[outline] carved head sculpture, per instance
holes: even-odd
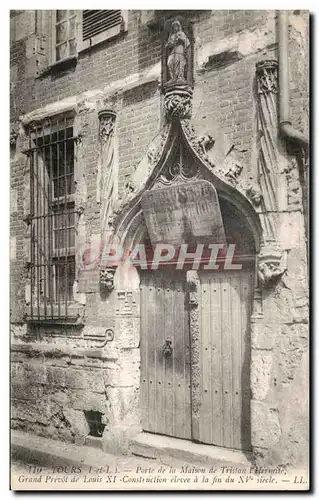
[[[259,206],[261,203],[262,198],[262,194],[260,189],[258,185],[252,184],[247,188],[247,190],[246,192],[249,197],[255,206]]]
[[[181,23],[177,20],[175,20],[172,22],[171,29],[171,34],[174,33],[178,33],[176,32],[182,31]]]
[[[258,270],[258,275],[260,280],[263,285],[267,285],[270,284],[276,280],[284,273],[287,268],[286,262],[284,258],[284,254],[278,249],[272,248],[264,249],[263,248],[259,257]]]
[[[233,163],[226,174],[225,175],[228,180],[232,182],[235,182],[240,175],[243,169],[243,166],[237,163]]]
[[[107,269],[100,270],[100,284],[109,292],[113,290],[114,288],[114,276],[116,269],[112,268],[105,268]]]

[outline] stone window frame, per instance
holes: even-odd
[[[70,54],[70,47],[66,57],[57,60],[56,55],[56,25],[57,27],[56,16],[57,10],[51,10],[49,16],[50,31],[49,50],[49,66],[52,67],[77,59],[78,54],[105,41],[118,36],[122,33],[127,32],[128,28],[128,10],[121,10],[121,22],[115,26],[111,27],[96,35],[83,41],[82,37],[83,17],[83,10],[75,10],[73,14],[67,15],[65,19],[69,22],[70,18],[75,18],[75,30],[74,34],[75,44],[75,49],[74,54]],[[69,48],[69,41],[74,38],[67,36],[66,40]]]
[[[31,281],[30,276],[28,276],[26,288],[26,318],[29,324],[53,324],[66,326],[71,325],[81,325],[83,320],[82,315],[82,307],[79,306],[80,303],[74,289],[74,285],[78,278],[77,273],[77,257],[74,251],[75,261],[75,272],[73,284],[73,294],[71,300],[67,300],[67,312],[64,304],[60,304],[60,309],[57,304],[53,304],[53,313],[54,317],[50,317],[50,313],[45,314],[44,305],[40,303],[40,317],[32,316],[31,311]],[[23,124],[26,132],[26,137],[29,137],[29,131],[35,124],[39,127],[45,127],[45,123],[49,120],[54,120],[58,119],[67,121],[68,126],[73,128],[73,136],[78,136],[78,140],[74,142],[74,179],[76,182],[79,175],[79,160],[81,145],[81,137],[79,134],[79,129],[76,110],[72,105],[65,108],[57,109],[52,113],[47,113],[39,112],[32,120],[25,119]],[[78,205],[77,194],[78,187],[76,183],[75,192],[68,199],[74,201],[75,225],[77,228],[78,222],[78,218],[76,214],[80,215],[81,212]],[[26,266],[30,269],[31,259],[31,228],[28,229],[26,238],[27,258]],[[28,198],[25,208],[26,215],[24,219],[29,225],[31,220],[31,201],[29,189],[27,187],[26,194]],[[25,180],[28,187],[30,184],[30,178],[31,172],[29,168]],[[78,237],[76,229],[75,234],[74,250],[76,249]],[[47,307],[52,313],[52,308],[47,303]],[[35,303],[32,308],[37,309]],[[70,255],[73,254],[73,250]]]

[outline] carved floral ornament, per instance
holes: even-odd
[[[274,60],[266,60],[256,64],[257,89],[258,94],[278,93],[278,62]]]
[[[183,84],[177,84],[176,84],[166,88],[164,91],[164,104],[165,108],[166,116],[172,118],[190,118],[192,113],[192,97],[193,93],[191,88],[187,85]]]
[[[99,128],[99,136],[102,141],[105,140],[113,134],[114,130],[115,123],[116,117],[116,112],[112,110],[103,110],[98,113],[99,123],[100,121]]]

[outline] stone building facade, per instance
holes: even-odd
[[[245,426],[241,426],[254,459],[260,464],[305,466],[308,455],[308,291],[307,258],[308,79],[308,12],[301,11],[276,12],[272,11],[30,11],[11,11],[10,81],[11,91],[10,155],[11,159],[11,340],[12,428],[81,444],[96,439],[107,450],[130,453],[130,439],[143,430],[165,433],[154,428],[143,381],[149,370],[144,358],[152,355],[141,336],[146,335],[145,316],[150,321],[148,302],[157,305],[152,294],[159,282],[135,268],[111,265],[100,258],[100,250],[110,238],[127,250],[135,243],[157,239],[151,212],[159,201],[157,190],[176,192],[184,185],[188,198],[207,188],[209,200],[217,200],[225,227],[235,228],[246,253],[250,255],[250,293],[238,303],[240,317],[247,315],[247,331],[243,339],[247,377]],[[71,141],[74,189],[63,206],[72,204],[73,216],[71,226],[75,256],[64,255],[73,281],[60,290],[68,305],[52,305],[49,281],[65,279],[46,274],[45,259],[47,226],[40,237],[38,197],[45,200],[46,158],[42,151],[56,148],[59,141]],[[190,415],[193,431],[182,436],[172,429],[168,434],[193,439],[207,444],[243,448],[205,433],[202,414],[205,375],[214,366],[214,357],[204,358],[202,319],[204,280],[197,271],[186,271],[184,278],[190,298],[187,310],[190,338]],[[47,133],[46,122],[64,124],[62,137],[58,127]],[[220,425],[235,433],[235,422],[225,423],[219,414]],[[58,28],[68,22],[66,43]],[[177,32],[183,41],[180,46],[172,41]],[[180,153],[179,171],[171,169]],[[233,382],[229,390],[235,391],[236,375],[229,375]],[[63,225],[52,230],[63,235]],[[66,169],[68,161],[57,154]],[[230,354],[229,369],[235,367]],[[209,222],[216,222],[217,211]],[[148,423],[143,425],[148,410]],[[155,383],[162,381],[158,373]]]

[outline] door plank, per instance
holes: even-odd
[[[148,408],[149,404],[148,399],[148,337],[145,332],[148,332],[148,316],[146,313],[146,290],[145,292],[146,285],[145,283],[146,279],[144,276],[140,283],[140,300],[141,314],[140,323],[141,327],[140,346],[140,355],[141,377],[141,400],[142,422],[143,429],[148,429]]]
[[[190,381],[190,345],[188,312],[185,306],[185,276],[180,272],[168,271],[159,271],[152,273],[141,273],[141,316],[141,372],[142,388],[141,393],[143,413],[143,428],[151,432],[170,435],[187,439],[191,439],[191,404]],[[172,354],[166,357],[163,354],[162,348],[166,339],[170,339],[172,343]],[[148,384],[142,380],[148,380]]]
[[[201,319],[200,323],[201,327],[201,340],[200,344],[201,358],[201,382],[200,387],[201,397],[200,420],[200,431],[199,440],[203,442],[211,442],[212,436],[212,423],[211,412],[212,408],[211,393],[211,326],[210,321],[207,321],[207,311],[209,311],[210,305],[210,284],[207,280],[202,284],[201,291]]]
[[[222,337],[222,380],[223,402],[223,441],[225,447],[232,447],[232,435],[233,431],[232,426],[232,386],[231,343],[231,317],[230,288],[229,277],[227,274],[223,280],[220,288],[221,294]]]
[[[242,307],[241,321],[242,339],[242,374],[241,378],[242,392],[242,420],[241,424],[242,446],[245,449],[251,449],[251,434],[250,411],[250,334],[249,321],[251,313],[252,303],[251,299],[252,281],[252,272],[247,271],[245,278],[241,283],[241,300],[245,307]]]
[[[164,401],[164,367],[162,349],[165,340],[164,321],[164,309],[163,286],[163,281],[160,275],[154,280],[155,286],[155,296],[156,318],[156,323],[157,337],[156,346],[157,358],[156,360],[157,370],[156,393],[157,411],[156,415],[157,419],[156,432],[163,434],[165,433],[165,424]]]
[[[223,445],[223,434],[222,421],[223,417],[222,396],[222,351],[222,324],[220,310],[221,312],[221,282],[219,278],[210,280],[210,288],[211,292],[210,303],[210,319],[211,327],[212,349],[212,363],[211,367],[212,397],[212,443],[221,446]]]
[[[173,388],[173,358],[172,354],[167,356],[163,356],[165,367],[165,426],[166,434],[170,435],[174,435],[174,411]],[[165,326],[165,340],[169,340],[173,341],[174,317],[174,307],[171,281],[166,277],[163,288],[164,296]]]
[[[238,449],[250,449],[250,349],[249,326],[251,307],[252,273],[248,270],[243,270],[239,272],[216,273],[200,272],[201,291],[200,295],[201,319],[201,357],[202,377],[200,419],[200,441],[221,446]],[[210,398],[206,395],[209,386]]]
[[[230,276],[231,284],[231,327],[232,357],[232,389],[233,411],[233,425],[232,448],[239,449],[241,448],[241,412],[242,403],[241,382],[242,360],[242,341],[241,308],[241,301],[240,292],[242,277],[235,275]]]

